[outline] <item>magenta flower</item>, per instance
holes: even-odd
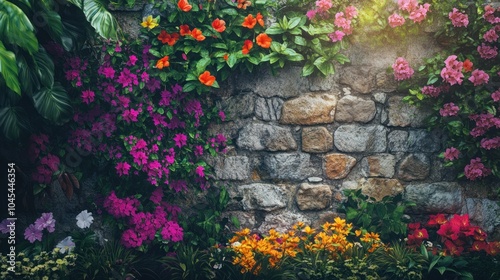
[[[489,79],[489,75],[485,72],[481,70],[477,69],[472,72],[471,76],[468,80],[474,84],[474,86],[482,85],[483,84],[488,83]]]
[[[481,158],[477,157],[479,158],[471,159],[471,160],[469,164],[465,166],[464,173],[465,171],[465,176],[470,180],[475,180],[482,177],[485,177],[491,174],[491,170],[485,167],[483,163],[481,162]]]
[[[199,177],[203,177],[205,176],[204,171],[205,170],[203,166],[197,166],[195,171],[196,173]]]
[[[204,150],[202,146],[198,145],[196,147],[195,145],[194,152],[195,156],[199,157],[199,156],[203,155]]]
[[[126,64],[128,66],[134,66],[136,63],[138,59],[137,58],[135,55],[131,55],[130,54],[129,59]]]
[[[83,103],[87,104],[87,105],[92,102],[93,102],[95,97],[95,93],[93,91],[89,90],[84,90],[86,91],[82,91],[82,99]]]
[[[187,136],[184,134],[176,134],[173,139],[177,147],[181,148],[187,144]]]
[[[356,17],[357,17],[358,13],[357,8],[353,6],[349,6],[345,8],[345,14],[347,19],[352,19]]]
[[[462,13],[457,10],[459,9],[453,8],[452,12],[449,13],[449,19],[451,20],[454,27],[467,27],[469,23],[468,17],[467,14]]]
[[[434,97],[438,97],[441,92],[441,88],[432,86],[424,86],[422,89],[422,93],[429,96]]]
[[[4,219],[0,224],[0,232],[4,234],[8,234],[10,232],[10,228],[7,226],[11,223],[8,219]]]
[[[312,10],[307,11],[306,16],[307,16],[309,20],[311,20],[316,16],[317,12],[318,11],[314,9]]]
[[[54,155],[50,154],[47,154],[46,156],[41,159],[40,163],[47,166],[54,172],[58,170],[60,161],[58,157]]]
[[[496,91],[491,94],[491,99],[492,97],[493,101],[497,102],[500,101],[500,89]]]
[[[396,61],[392,66],[392,67],[394,71],[394,76],[397,81],[402,80],[409,79],[414,74],[414,70],[410,67],[409,63],[402,57],[398,57]]]
[[[485,138],[481,140],[481,144],[480,142],[482,148],[487,150],[496,149],[500,148],[500,137],[496,137],[489,139]]]
[[[131,166],[126,162],[118,162],[115,167],[116,171],[119,176],[128,175],[129,175],[129,171]]]
[[[486,41],[491,43],[497,41],[499,37],[494,28],[493,28],[489,30],[483,35],[483,39]]]
[[[334,32],[329,34],[328,35],[332,42],[334,42],[341,41],[345,35],[345,33],[341,31],[338,30]]]
[[[441,76],[445,82],[447,82],[451,85],[458,84],[460,85],[464,76],[462,72],[463,66],[463,62],[458,61],[456,55],[450,55],[445,61],[445,68],[443,68],[441,72]]]
[[[179,225],[179,224],[173,221],[167,221],[163,228],[161,232],[161,235],[164,240],[169,240],[175,242],[177,242],[182,241],[183,237],[183,230]]]
[[[34,224],[30,224],[25,230],[24,235],[25,239],[29,241],[30,243],[34,243],[36,241],[34,240],[42,241],[42,231],[37,229],[35,225]]]
[[[317,11],[320,12],[325,12],[329,10],[333,5],[331,0],[318,0],[315,2],[317,9]]]
[[[457,149],[453,147],[449,147],[451,148],[447,148],[444,153],[444,159],[449,161],[453,161],[454,159],[458,159],[459,157],[460,151]]]
[[[410,13],[415,9],[418,7],[418,0],[398,0],[398,5],[400,10],[405,10]]]
[[[423,21],[426,17],[428,10],[429,12],[430,4],[426,3],[423,5],[419,5],[418,8],[413,9],[410,13],[409,18],[415,22],[415,23],[419,23]]]
[[[442,109],[440,109],[440,115],[444,117],[449,116],[453,116],[457,115],[459,111],[459,107],[455,105],[456,104],[449,102],[451,103],[448,103],[444,104]]]
[[[400,26],[402,26],[405,22],[405,21],[404,17],[396,13],[393,13],[388,19],[389,25],[393,28]]]
[[[492,47],[487,45],[483,43],[482,45],[478,46],[477,50],[481,57],[481,58],[486,59],[490,59],[495,58],[498,54],[498,49],[496,46]]]
[[[221,110],[220,112],[219,110],[218,116],[220,117],[221,121],[225,121],[226,117],[225,113]]]
[[[162,187],[157,187],[153,192],[150,197],[150,199],[154,204],[159,205],[161,203],[163,196],[163,191]]]

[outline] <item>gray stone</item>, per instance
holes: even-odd
[[[222,106],[225,112],[229,117],[233,119],[238,118],[244,118],[253,115],[255,104],[255,96],[250,93],[244,93],[232,96],[228,99],[222,102]]]
[[[231,219],[231,217],[236,217],[238,220],[240,224],[240,228],[235,228],[231,230],[239,230],[242,228],[246,228],[253,229],[256,225],[256,219],[254,214],[253,211],[224,211],[222,217],[225,218]]]
[[[374,72],[372,68],[366,65],[361,66],[352,66],[344,67],[341,73],[339,83],[347,85],[355,91],[365,94],[370,93],[374,89],[376,85],[376,81]]]
[[[389,152],[404,152],[408,151],[408,140],[409,134],[407,131],[399,130],[394,130],[389,133],[387,139],[388,137],[388,148]]]
[[[274,229],[279,232],[286,232],[290,230],[295,223],[299,222],[303,222],[306,224],[310,224],[311,220],[306,216],[302,214],[286,211],[280,212],[274,213],[270,213],[266,215],[264,220],[258,229],[259,232],[267,235],[270,229]]]
[[[251,123],[243,128],[240,132],[237,140],[237,144],[240,148],[244,149],[257,151],[261,150],[274,151],[280,151],[297,150],[297,144],[289,128],[280,127],[280,126],[257,123]]]
[[[249,161],[248,157],[244,156],[230,156],[228,157],[221,157],[217,159],[214,167],[215,171],[216,177],[221,180],[247,180],[250,176],[250,168]]]
[[[378,155],[369,156],[362,159],[361,163],[363,175],[367,177],[382,177],[391,178],[394,176],[395,170],[396,160],[394,155],[388,154],[376,154]]]
[[[387,94],[383,92],[378,92],[374,94],[373,95],[373,96],[376,102],[384,104],[385,103],[387,98]]]
[[[261,71],[256,73],[250,74],[245,73],[240,75],[235,71],[235,87],[240,90],[247,91],[252,91],[262,97],[276,97],[289,98],[299,96],[302,92],[306,92],[309,88],[309,82],[307,78],[301,76],[302,67],[290,67],[279,70],[275,76],[269,70]]]
[[[343,152],[385,152],[387,144],[386,133],[387,135],[387,130],[384,126],[378,125],[369,125],[367,126],[355,125],[349,124],[351,125],[342,125],[334,132],[334,143],[336,148]]]
[[[435,183],[410,184],[405,187],[405,200],[415,202],[416,206],[411,209],[418,213],[446,213],[451,214],[459,212],[462,209],[464,202],[461,189],[458,183],[440,182]]]
[[[321,153],[329,151],[333,148],[333,137],[331,133],[324,127],[304,127],[302,130],[302,151],[306,152],[315,153]]]
[[[319,177],[311,177],[307,178],[308,182],[311,183],[319,183],[323,181],[323,178]]]
[[[406,181],[421,180],[425,179],[429,176],[430,172],[430,160],[428,156],[424,154],[410,154],[402,160],[401,165],[400,163],[398,174],[398,178]]]
[[[500,226],[500,207],[497,202],[488,199],[472,198],[467,198],[464,206],[462,210],[462,214],[469,214],[470,219],[482,228],[489,233],[492,233],[496,227]]]
[[[281,154],[270,154],[265,156],[263,164],[264,169],[267,171],[272,179],[302,180],[313,176],[318,176],[322,173],[318,169],[314,167],[311,161],[309,154],[289,153],[285,153]]]
[[[307,125],[333,123],[334,121],[335,110],[337,103],[337,98],[335,93],[310,93],[287,101],[283,104],[280,122],[284,124],[296,124]]]
[[[308,77],[310,84],[310,90],[313,91],[329,91],[333,89],[337,84],[338,76],[337,71],[334,75],[330,75],[326,77],[315,75],[308,76]]]
[[[407,145],[407,151],[412,152],[422,152],[426,153],[437,152],[440,147],[440,140],[435,133],[428,132],[427,130],[421,129],[416,130],[411,130],[409,133]]]
[[[271,98],[267,98],[257,97],[255,104],[255,113],[256,117],[262,120],[267,121],[278,121],[281,117],[281,112],[283,104],[283,100],[277,97]]]
[[[388,72],[381,69],[380,69],[375,78],[376,80],[376,87],[377,89],[386,91],[391,92],[396,90],[398,85],[397,81],[394,79],[394,75],[391,73],[386,73]]]
[[[242,198],[241,202],[244,210],[258,210],[267,211],[267,212],[283,208],[285,208],[287,204],[287,198],[285,193],[283,189],[276,185],[256,183],[255,184],[245,185],[238,186],[238,192]]]
[[[408,104],[404,102],[400,96],[391,96],[388,101],[387,109],[388,121],[387,126],[409,127],[407,126],[416,127],[420,127],[424,125],[425,118],[431,114],[430,108],[425,109],[421,108],[417,108]]]
[[[331,203],[333,194],[330,186],[322,184],[321,185],[304,183],[300,185],[295,198],[299,209],[303,211],[308,210],[321,210],[327,208]]]
[[[375,117],[376,111],[375,102],[369,99],[365,99],[350,95],[351,96],[346,96],[340,99],[337,105],[335,120],[341,122],[359,122],[366,123],[370,121]]]
[[[389,196],[394,196],[404,192],[404,188],[401,183],[396,179],[374,178],[370,178],[368,179],[362,179],[358,181],[359,186],[364,194],[368,196],[372,197],[379,201],[383,199],[384,197]]]

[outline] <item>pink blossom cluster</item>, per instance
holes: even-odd
[[[486,44],[483,43],[477,47],[477,50],[481,57],[481,58],[486,59],[491,59],[495,58],[498,54],[498,48],[495,46],[490,46]]]
[[[481,160],[481,158],[477,157],[479,158],[471,159],[471,160],[469,164],[465,166],[464,171],[466,177],[470,180],[474,180],[479,179],[483,177],[485,177],[491,174],[491,170],[489,168],[485,167]]]
[[[52,181],[52,176],[59,168],[60,161],[59,157],[58,157],[50,153],[45,156],[41,158],[40,163],[32,174],[32,179],[36,182],[43,184],[50,184]]]
[[[449,13],[449,18],[451,21],[454,27],[467,27],[469,23],[468,16],[469,15],[459,12],[460,11],[456,8],[453,8],[452,12]]]
[[[357,9],[353,6],[347,6],[343,12],[336,12],[333,21],[335,26],[340,29],[333,32],[328,35],[332,42],[337,42],[343,40],[344,36],[352,34],[352,20],[357,17],[358,13]],[[328,19],[331,14],[330,8],[331,9],[333,5],[331,0],[319,0],[315,2],[316,6],[314,9],[307,11],[306,15],[310,20],[314,20],[318,17],[324,19]]]
[[[498,40],[499,36],[497,33],[496,28],[491,28],[483,35],[483,39],[488,42],[491,43],[496,42]]]
[[[481,140],[480,144],[482,148],[487,150],[496,149],[500,148],[500,135],[499,137],[489,138],[485,138]]]
[[[440,115],[444,117],[451,116],[456,116],[460,110],[458,106],[451,102],[443,105],[443,108],[440,109]]]
[[[450,161],[452,161],[459,158],[460,152],[459,150],[454,147],[449,147],[451,148],[447,148],[444,153],[444,159]]]
[[[428,11],[429,13],[430,8],[430,4],[426,3],[419,5],[418,0],[398,0],[398,6],[400,10],[408,13],[408,18],[415,23],[419,23],[423,21],[427,16]],[[401,26],[406,22],[404,16],[394,12],[388,19],[389,26],[393,28]]]
[[[421,91],[423,92],[421,93],[432,97],[438,97],[442,91],[441,87],[429,86],[424,86]]]
[[[449,83],[451,85],[459,84],[460,85],[462,84],[462,80],[464,76],[462,72],[463,68],[463,62],[458,61],[456,55],[450,55],[445,61],[445,66],[441,71],[441,76],[445,82]]]
[[[469,116],[471,120],[475,121],[475,127],[471,130],[470,134],[474,137],[476,138],[485,134],[489,129],[493,128],[500,129],[500,119],[489,113],[485,113],[481,114],[477,114]]]
[[[500,89],[495,91],[491,94],[491,98],[492,98],[494,102],[496,102],[500,101]]]
[[[414,70],[410,67],[409,63],[402,57],[398,57],[395,62],[392,66],[394,72],[394,76],[396,80],[400,81],[401,80],[409,79],[414,74]]]
[[[396,13],[394,13],[390,16],[389,16],[388,20],[390,27],[394,28],[400,26],[404,25],[405,21],[405,19],[403,16]]]
[[[65,76],[66,80],[72,83],[77,87],[83,86],[82,85],[82,79],[87,77],[85,73],[87,69],[88,65],[88,61],[84,60],[82,60],[78,57],[71,57],[66,60],[65,67]]]
[[[473,83],[474,86],[477,86],[488,83],[489,79],[489,75],[485,72],[481,70],[477,69],[475,70],[474,70],[468,80]]]
[[[483,16],[484,19],[491,24],[496,24],[500,23],[500,17],[495,16],[495,8],[490,5],[486,5],[485,8],[485,12]],[[497,11],[500,12],[500,7],[499,8],[498,6]]]
[[[31,162],[33,163],[39,158],[40,152],[45,152],[47,149],[47,144],[49,143],[49,139],[47,135],[45,134],[32,134],[30,137],[30,144],[28,150],[28,155]]]

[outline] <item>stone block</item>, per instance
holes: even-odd
[[[333,148],[333,137],[331,133],[324,127],[304,127],[302,130],[302,151],[312,153],[321,153],[329,151]]]
[[[321,171],[313,165],[309,154],[293,153],[284,153],[280,154],[269,154],[264,157],[263,167],[268,173],[271,178],[272,179],[299,180],[303,180],[309,177],[319,176],[321,175]]]
[[[330,179],[341,179],[346,177],[352,169],[356,163],[356,159],[353,157],[348,155],[337,153],[332,154],[325,155],[324,168],[326,176]]]
[[[243,93],[238,95],[234,95],[227,99],[222,102],[222,107],[224,111],[231,119],[240,118],[245,118],[253,115],[254,111],[255,103],[255,98],[254,94],[250,93]]]
[[[372,68],[366,65],[361,65],[357,66],[351,66],[343,67],[340,76],[339,83],[347,85],[353,89],[353,90],[363,94],[367,94],[371,92],[376,86],[376,81],[375,74]]]
[[[299,209],[303,211],[308,210],[322,210],[330,206],[332,199],[333,194],[330,186],[322,184],[314,184],[302,183],[299,187],[295,197],[296,202]]]
[[[387,108],[386,107],[388,120],[387,126],[406,127],[420,127],[424,125],[424,119],[432,113],[429,108],[425,109],[412,106],[408,104],[403,101],[401,96],[391,96],[388,101]]]
[[[244,156],[231,156],[227,157],[221,157],[217,159],[214,168],[217,179],[224,180],[245,180],[250,178],[250,168],[249,161],[248,157]]]
[[[352,124],[340,126],[334,133],[334,143],[336,148],[343,152],[369,152],[378,153],[386,151],[387,141],[386,137],[387,129],[381,125],[371,125],[365,126]]]
[[[287,198],[286,194],[283,189],[276,185],[268,184],[254,183],[254,184],[238,186],[238,193],[243,198],[241,202],[244,210],[259,210],[268,212],[279,209],[287,207]]]
[[[405,187],[405,200],[415,202],[416,206],[412,208],[412,211],[423,214],[432,213],[446,213],[450,214],[457,213],[461,210],[465,202],[464,202],[461,189],[458,183],[442,182],[438,182],[436,183],[410,184]]]
[[[289,128],[266,124],[258,123],[250,123],[241,130],[237,140],[237,144],[240,148],[255,151],[263,150],[270,151],[280,151],[297,150],[297,144]]]
[[[311,93],[286,101],[283,105],[280,123],[287,124],[311,125],[318,124],[334,123],[335,110],[337,103],[337,98],[335,94],[331,93]]]
[[[387,139],[388,137],[388,148],[389,152],[407,152],[408,150],[408,142],[409,132],[401,130],[394,130],[389,133]]]
[[[399,180],[395,179],[375,178],[370,178],[368,179],[362,179],[358,182],[359,186],[364,194],[368,196],[372,197],[379,201],[386,196],[394,196],[404,192],[404,188],[402,184],[401,184]]]
[[[274,229],[280,232],[287,232],[292,229],[293,225],[298,222],[303,222],[306,224],[310,224],[311,220],[306,216],[302,214],[288,211],[282,211],[270,213],[265,216],[264,220],[258,229],[259,232],[267,235],[270,229]]]
[[[362,159],[361,164],[362,168],[363,176],[370,177],[380,177],[391,178],[394,176],[395,170],[396,160],[394,155],[388,154],[376,154],[378,155],[369,156]]]
[[[258,97],[255,102],[255,116],[259,119],[266,121],[278,121],[281,117],[281,112],[284,101],[281,99],[276,97],[272,98],[266,98]]]
[[[349,95],[342,98],[338,101],[336,113],[335,117],[335,121],[342,122],[357,122],[366,123],[372,121],[376,114],[376,109],[375,102],[369,99],[365,99],[350,95]]]
[[[399,170],[397,176],[401,179],[405,181],[422,180],[426,179],[430,173],[430,160],[428,156],[424,154],[410,154],[403,159],[399,166]]]

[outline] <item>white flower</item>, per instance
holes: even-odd
[[[69,254],[74,247],[75,247],[75,243],[73,241],[71,236],[68,236],[57,244],[55,248],[59,248],[61,253],[65,253],[67,251]]]
[[[94,219],[91,212],[89,212],[86,210],[84,210],[76,216],[77,224],[77,226],[83,229],[84,228],[88,228],[93,223],[93,219]]]

